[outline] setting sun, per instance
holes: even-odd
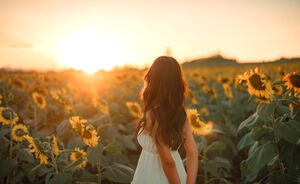
[[[57,53],[58,59],[63,66],[70,67],[82,70],[88,73],[93,73],[100,69],[104,69],[108,70],[113,68],[114,66],[123,64],[130,59],[130,50],[124,41],[111,34],[98,32],[82,32],[74,34],[62,38],[58,44],[57,49]]]

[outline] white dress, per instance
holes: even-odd
[[[137,167],[135,171],[133,179],[131,183],[132,184],[167,184],[169,183],[167,178],[164,172],[159,154],[158,155],[157,149],[155,143],[153,139],[146,130],[144,130],[140,133],[142,129],[141,128],[137,137],[138,142],[141,146],[143,148],[138,161]],[[170,150],[170,152],[176,164],[177,171],[179,175],[181,183],[182,184],[186,184],[187,175],[181,158],[178,152],[178,150],[174,151]]]

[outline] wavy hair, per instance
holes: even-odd
[[[155,136],[155,140],[158,144],[158,135],[162,140],[166,144],[173,150],[177,150],[183,140],[183,131],[184,123],[187,117],[185,109],[186,89],[186,83],[182,73],[182,69],[179,63],[172,57],[165,56],[161,56],[156,59],[148,70],[144,78],[144,84],[143,88],[140,93],[140,97],[143,104],[143,118],[137,123],[136,128],[135,135],[137,136],[140,129],[144,130],[145,128],[146,114],[150,109],[152,122],[151,127],[151,133],[152,133],[155,121],[158,121],[158,125],[157,130]]]

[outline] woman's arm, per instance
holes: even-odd
[[[195,184],[196,182],[197,173],[198,169],[198,150],[192,134],[191,128],[187,118],[186,122],[185,123],[185,132],[186,138],[184,142],[184,147],[186,151],[186,160],[187,178],[187,184]]]
[[[176,164],[172,156],[171,155],[169,148],[159,137],[158,140],[159,144],[155,141],[154,141],[156,145],[158,153],[161,159],[163,169],[166,176],[170,184],[180,184],[180,180],[176,166]],[[155,140],[155,134],[158,126],[158,122],[156,121],[155,121],[151,137]],[[150,127],[151,120],[151,116],[146,114],[146,129]]]
[[[168,146],[161,141],[160,140],[159,144],[160,145],[156,144],[158,152],[162,162],[162,166],[165,174],[168,179],[169,183],[172,184],[180,184],[180,180],[176,166],[176,164],[173,158],[172,157],[169,149]]]

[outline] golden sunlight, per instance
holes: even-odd
[[[88,73],[93,73],[100,69],[104,69],[108,70],[112,69],[115,65],[121,65],[129,62],[132,53],[129,48],[122,39],[108,33],[96,32],[81,32],[67,36],[60,40],[57,47],[57,56],[60,63],[64,66],[82,70]]]

